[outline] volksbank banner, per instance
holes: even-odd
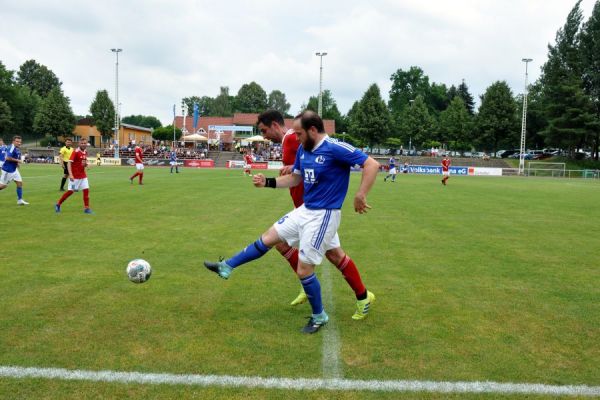
[[[433,174],[442,175],[442,166],[435,166],[413,165],[409,165],[408,168],[409,173],[424,174]],[[450,175],[468,175],[468,167],[450,167]]]

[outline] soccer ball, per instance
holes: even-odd
[[[129,262],[126,269],[127,276],[130,281],[136,283],[143,283],[150,279],[152,273],[152,269],[149,263],[142,259],[136,259]]]

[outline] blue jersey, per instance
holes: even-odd
[[[0,148],[0,162],[4,162],[6,157],[6,153],[8,148],[6,145],[1,145]]]
[[[369,156],[345,142],[340,142],[327,136],[311,151],[305,151],[302,145],[299,146],[292,173],[303,176],[304,192],[304,204],[309,209],[340,209],[348,190],[350,170],[353,165],[363,165]]]
[[[12,144],[8,148],[6,152],[6,156],[8,156],[18,160],[20,160],[21,156],[20,149]],[[11,173],[15,172],[17,168],[18,164],[17,162],[13,161],[5,160],[1,170]]]
[[[396,162],[394,158],[393,157],[389,159],[389,166],[390,170],[391,168],[395,168],[395,162]]]
[[[173,152],[170,152],[170,161],[176,161],[177,159],[177,155],[175,151],[171,151]]]

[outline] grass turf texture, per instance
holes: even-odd
[[[22,170],[25,198],[32,205],[17,208],[14,184],[0,193],[0,218],[3,241],[0,268],[0,365],[150,372],[320,378],[323,335],[300,335],[299,330],[310,313],[308,306],[288,307],[301,286],[277,251],[236,270],[227,282],[202,268],[202,260],[231,255],[252,241],[292,206],[287,190],[254,189],[241,170],[185,170],[172,176],[167,169],[146,168],[144,186],[128,184],[133,168],[101,167],[89,171],[92,215],[84,215],[80,192],[65,201],[60,215],[53,213],[62,171],[56,166],[27,165]],[[445,188],[436,176],[399,175],[396,183],[384,182],[381,174],[368,199],[374,210],[363,216],[352,211],[352,198],[361,176],[353,174],[340,229],[341,244],[355,260],[366,284],[378,298],[367,321],[353,322],[354,296],[336,269],[332,269],[335,318],[342,346],[340,358],[345,379],[526,382],[565,385],[571,384],[600,385],[600,291],[599,287],[600,187],[597,181],[522,178],[452,177]],[[97,391],[107,397],[170,397],[319,398],[330,394],[271,390],[153,386],[141,388],[127,385],[0,378],[0,397],[66,398]],[[128,282],[124,271],[128,260],[141,257],[153,264],[153,278],[143,286]],[[404,393],[385,394],[344,393],[340,398],[453,398],[447,395]],[[460,395],[455,398],[522,398],[528,396]],[[325,262],[321,268],[335,268]]]

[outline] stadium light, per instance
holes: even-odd
[[[318,108],[318,113],[322,118],[322,87],[323,67],[323,57],[327,55],[327,52],[316,52],[315,55],[320,57],[320,78],[319,87]]]
[[[116,56],[115,81],[115,101],[114,103],[116,107],[115,114],[115,124],[114,131],[115,143],[115,147],[114,158],[119,159],[119,127],[120,119],[119,110],[118,87],[119,89],[118,80],[118,64],[119,66],[118,59],[119,54],[123,50],[119,48],[112,48],[111,50]]]
[[[521,62],[525,62],[525,85],[523,97],[523,102],[522,125],[520,145],[519,164],[518,174],[523,176],[524,172],[525,149],[526,123],[527,102],[528,90],[528,63],[534,60],[530,58],[523,58]]]

